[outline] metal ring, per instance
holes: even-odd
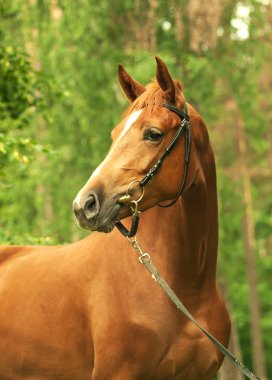
[[[133,184],[142,182],[138,180],[133,180],[128,186],[126,195],[129,196],[129,191]],[[135,202],[137,202],[137,203],[141,201],[144,195],[144,187],[142,187],[142,194],[140,196]]]

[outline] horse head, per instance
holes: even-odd
[[[85,185],[78,193],[73,203],[74,212],[81,227],[92,230],[110,232],[114,227],[116,222],[131,215],[132,211],[129,204],[123,201],[124,195],[128,194],[130,199],[142,199],[139,203],[139,210],[144,211],[165,201],[173,199],[179,191],[184,175],[184,168],[183,164],[186,154],[186,145],[183,141],[187,136],[182,136],[178,140],[175,148],[163,163],[162,167],[143,189],[141,182],[172,141],[181,123],[181,117],[175,112],[171,112],[170,106],[180,110],[187,109],[180,82],[172,79],[165,64],[160,58],[156,57],[157,66],[156,75],[156,80],[146,86],[144,86],[132,78],[120,64],[118,70],[118,76],[121,87],[131,103],[123,115],[120,122],[112,131],[112,145],[105,159],[95,170]],[[183,192],[188,189],[193,179],[193,164],[191,159]]]

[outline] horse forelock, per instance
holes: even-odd
[[[147,115],[155,112],[158,112],[161,108],[163,103],[167,101],[165,97],[165,93],[161,88],[155,78],[151,83],[146,86],[145,92],[140,95],[127,109],[123,114],[121,118],[124,118],[133,112],[144,108]],[[182,85],[180,81],[174,80],[176,91],[181,93]],[[176,105],[179,106],[181,105]]]

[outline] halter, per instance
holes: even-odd
[[[144,192],[144,188],[153,177],[157,174],[161,167],[165,159],[170,153],[176,145],[179,139],[183,132],[185,132],[185,153],[184,166],[183,177],[180,189],[174,198],[169,204],[165,205],[157,204],[161,207],[169,207],[173,205],[178,199],[183,192],[185,187],[188,173],[188,167],[190,155],[191,145],[190,118],[187,106],[185,101],[184,108],[184,112],[175,106],[171,104],[167,103],[163,103],[162,106],[177,114],[181,118],[181,122],[176,133],[171,142],[164,152],[155,164],[151,168],[141,181],[132,181],[128,188],[129,189],[133,183],[138,182],[142,189],[142,193],[141,200]],[[138,201],[133,201],[131,202],[129,194],[127,190],[127,194],[119,199],[119,203],[131,203],[131,206],[133,213],[131,230],[129,231],[119,220],[115,225],[118,229],[124,236],[129,238],[135,236],[138,228],[139,220]]]
[[[181,188],[173,200],[165,206],[159,205],[161,207],[168,207],[174,204],[183,192],[185,187],[188,172],[188,168],[190,153],[191,139],[188,110],[185,103],[184,108],[185,112],[183,112],[171,104],[163,103],[162,106],[181,116],[182,121],[175,136],[170,144],[156,163],[141,181],[132,181],[128,187],[127,194],[119,199],[119,203],[130,203],[130,206],[133,212],[131,228],[129,232],[120,221],[116,223],[116,226],[121,233],[126,237],[133,247],[139,254],[139,260],[147,269],[153,278],[176,306],[180,310],[204,333],[207,337],[238,369],[242,373],[249,379],[254,380],[260,380],[260,378],[256,376],[210,333],[203,328],[184,305],[161,275],[152,260],[149,254],[143,251],[136,238],[139,221],[138,203],[143,198],[144,192],[144,187],[160,169],[164,160],[172,150],[176,144],[184,130],[186,134],[185,139],[185,151],[184,170]],[[142,188],[142,193],[138,200],[132,201],[128,191],[134,183],[138,183]]]

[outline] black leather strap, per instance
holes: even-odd
[[[186,102],[184,104],[184,108],[185,112],[181,111],[180,109],[173,105],[169,103],[163,103],[162,106],[168,109],[177,114],[183,119],[187,120],[188,122],[190,121],[190,117],[188,113],[188,110]]]
[[[180,125],[178,130],[169,146],[167,147],[162,155],[159,159],[153,166],[141,181],[140,184],[140,186],[145,186],[153,177],[159,170],[161,168],[162,164],[165,159],[170,153],[174,147],[176,145],[179,138],[183,132],[184,130],[184,125]]]
[[[129,230],[119,221],[115,223],[115,225],[119,231],[123,234],[123,236],[130,238],[135,236],[137,232],[139,223],[139,215],[133,215],[132,220],[132,222],[131,229]]]
[[[188,110],[186,102],[184,106],[185,112],[182,111],[178,108],[173,105],[167,103],[163,103],[162,106],[177,114],[182,118],[182,122],[179,127],[177,132],[174,137],[169,146],[167,147],[162,155],[145,176],[140,182],[140,186],[145,186],[154,176],[160,169],[164,160],[168,156],[175,146],[183,132],[186,131],[186,142],[185,165],[187,166],[188,164],[190,152],[190,141],[191,139],[189,122],[190,118],[188,114]],[[179,190],[179,197],[184,189],[185,184],[186,180],[185,176],[187,176],[187,168],[184,171],[184,175],[182,183],[183,183],[181,192]]]

